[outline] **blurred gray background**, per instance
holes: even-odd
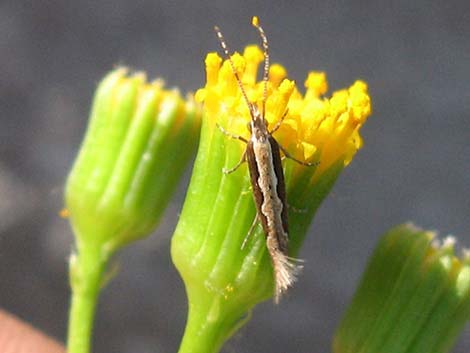
[[[301,279],[277,308],[270,301],[256,308],[253,318],[225,347],[222,352],[329,352],[332,336],[379,235],[395,224],[411,220],[424,227],[459,236],[460,246],[470,247],[470,3],[466,1],[323,1],[245,1],[152,1],[148,0],[0,1],[0,306],[60,340],[64,341],[68,303],[67,260],[73,237],[66,221],[59,218],[64,180],[76,154],[86,126],[92,95],[98,81],[118,63],[165,78],[168,85],[194,91],[205,83],[203,61],[206,52],[219,49],[212,27],[218,23],[234,51],[259,40],[250,23],[252,14],[259,16],[269,37],[273,61],[283,63],[302,87],[307,70],[326,70],[331,89],[343,88],[359,77],[368,82],[373,102],[373,115],[363,129],[365,146],[345,171],[317,215],[300,256],[307,261]],[[169,244],[190,175],[188,171],[158,230],[150,238],[128,248],[119,255],[121,274],[103,291],[97,316],[94,346],[97,353],[176,352],[185,325],[186,301],[182,283],[169,258]],[[469,352],[470,331],[467,327],[454,352]]]

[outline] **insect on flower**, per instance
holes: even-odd
[[[263,97],[260,111],[256,103],[250,102],[230,55],[226,42],[219,28],[216,25],[215,30],[226,58],[229,62],[244,100],[248,107],[251,118],[248,127],[251,134],[249,139],[229,133],[219,126],[222,132],[230,137],[246,143],[246,148],[239,162],[233,168],[223,171],[227,174],[234,172],[243,163],[247,161],[257,214],[247,237],[250,235],[256,224],[260,221],[266,237],[266,244],[273,265],[275,281],[275,288],[274,299],[277,304],[281,296],[294,282],[301,266],[295,262],[299,261],[288,256],[288,213],[284,177],[281,160],[281,150],[284,156],[304,165],[312,166],[317,164],[299,161],[290,155],[276,140],[272,134],[279,129],[287,113],[287,109],[271,131],[268,130],[268,124],[265,118],[266,109],[268,74],[270,65],[268,41],[264,31],[260,25],[257,17],[253,17],[252,24],[258,31],[261,38],[264,52],[263,87]]]

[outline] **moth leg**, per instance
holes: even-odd
[[[248,142],[244,137],[237,135],[231,133],[225,130],[222,126],[217,123],[216,124],[216,125],[222,133],[229,137],[233,139],[237,139],[245,143],[249,143]]]
[[[307,162],[301,161],[297,159],[291,155],[289,153],[285,148],[280,145],[279,146],[280,150],[284,153],[285,157],[290,159],[298,163],[299,164],[306,166],[316,166],[320,163],[318,161],[316,162]]]
[[[243,250],[248,240],[251,236],[252,235],[255,228],[258,222],[259,218],[258,213],[257,213],[251,226],[250,227],[250,228],[242,243],[241,248]]]
[[[237,170],[240,166],[242,164],[245,162],[246,162],[246,149],[243,153],[241,158],[239,162],[233,167],[229,169],[223,168],[223,173],[225,174],[229,174]]]
[[[281,125],[288,113],[288,109],[286,109],[286,110],[283,115],[282,115],[280,119],[269,133],[271,135],[279,129]]]

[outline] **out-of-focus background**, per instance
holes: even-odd
[[[9,0],[0,2],[0,306],[60,340],[64,341],[68,302],[67,257],[72,247],[72,235],[67,222],[57,216],[62,204],[64,182],[85,131],[92,94],[98,81],[118,63],[165,78],[168,85],[194,91],[205,83],[203,62],[206,52],[220,49],[212,28],[216,23],[221,27],[232,50],[240,50],[247,44],[259,41],[250,23],[252,15],[258,15],[269,37],[272,59],[285,65],[301,87],[308,69],[325,70],[332,90],[348,86],[358,77],[368,82],[373,102],[373,115],[363,129],[365,146],[344,172],[317,215],[300,256],[307,261],[300,280],[277,308],[270,301],[256,308],[252,321],[225,346],[222,352],[329,352],[332,336],[379,235],[394,225],[411,219],[423,227],[458,236],[460,246],[470,247],[470,2],[464,1],[399,1],[382,3],[371,1],[254,1],[243,3],[235,1],[155,1],[147,0],[17,1]],[[185,324],[186,304],[183,286],[169,256],[169,242],[181,208],[190,173],[189,169],[161,224],[153,236],[125,250],[117,258],[121,271],[101,296],[95,331],[95,352],[131,353],[176,352]],[[470,333],[468,327],[453,352],[468,352]]]

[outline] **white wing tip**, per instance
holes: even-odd
[[[301,260],[288,257],[279,250],[275,250],[271,255],[273,265],[275,281],[275,287],[274,300],[276,304],[278,304],[282,295],[294,284],[303,266],[298,264]]]

